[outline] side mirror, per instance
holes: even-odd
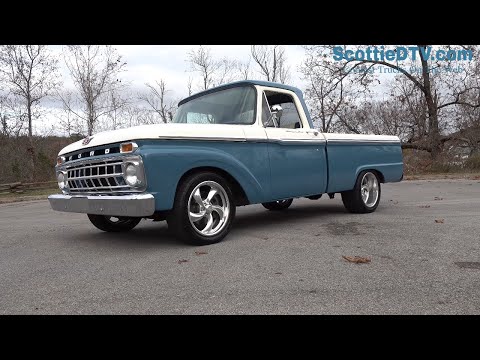
[[[280,120],[281,117],[283,112],[283,108],[278,104],[271,106],[271,113],[276,115],[277,120]]]
[[[270,117],[265,125],[267,127],[271,125],[273,122],[274,127],[279,127],[280,123],[280,119],[282,115],[283,111],[282,107],[278,104],[277,105],[273,105],[270,110],[271,114]]]

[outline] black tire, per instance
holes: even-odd
[[[267,209],[273,211],[278,211],[287,209],[292,204],[293,200],[294,199],[285,199],[287,200],[283,200],[271,202],[262,203],[263,206]]]
[[[370,213],[375,211],[380,201],[381,195],[381,187],[380,180],[378,174],[374,171],[370,171],[362,171],[357,178],[354,189],[350,191],[346,191],[341,193],[342,197],[342,201],[345,207],[349,212],[354,213]],[[378,187],[378,195],[375,201],[374,195],[368,195],[367,201],[365,202],[362,197],[362,182],[366,176],[373,179],[372,175],[373,175]],[[372,199],[369,197],[372,196]]]
[[[180,183],[175,196],[174,206],[167,217],[167,221],[170,231],[180,240],[188,244],[199,246],[208,245],[220,242],[230,231],[236,211],[233,195],[228,182],[223,177],[216,173],[212,172],[201,172],[190,175]],[[213,202],[206,205],[202,208],[194,198],[194,193],[197,186],[205,183],[209,184],[199,188],[200,193],[209,187],[218,185],[223,191],[218,191],[216,195],[210,200]],[[208,227],[208,219],[213,216],[213,232],[217,226],[218,230],[210,235],[206,235],[201,232]],[[205,213],[204,217],[199,220],[191,222],[189,214],[193,211],[198,212],[198,214]],[[208,209],[208,206],[212,207],[212,205],[229,210],[224,212],[224,218],[217,212]],[[205,196],[205,192],[202,196],[202,200],[206,201]]]
[[[95,227],[103,231],[110,232],[125,232],[131,230],[138,225],[142,218],[132,217],[123,217],[107,216],[101,215],[87,214],[88,218]]]

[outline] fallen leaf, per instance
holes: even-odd
[[[370,263],[371,261],[371,259],[365,257],[355,256],[342,256],[343,258],[349,262],[352,262],[357,264],[364,263]]]
[[[435,219],[435,223],[444,223],[444,219]]]
[[[434,196],[434,200],[443,200],[443,198],[439,197],[436,196],[435,198]]]
[[[423,208],[429,208],[432,206],[428,205],[421,205],[418,207]]]
[[[195,251],[195,255],[199,256],[202,255],[208,254],[208,252],[202,251]]]
[[[189,261],[185,259],[180,259],[182,260],[178,260],[177,263],[179,264],[184,263]]]

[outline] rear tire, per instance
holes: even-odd
[[[350,191],[341,192],[342,198],[342,202],[347,210],[352,213],[370,213],[375,211],[380,201],[381,193],[381,187],[379,178],[376,172],[367,170],[360,173],[356,181],[354,189]]]
[[[174,207],[167,217],[167,221],[169,228],[177,238],[188,244],[200,246],[213,244],[220,242],[229,233],[236,211],[233,195],[228,183],[224,178],[216,173],[210,172],[200,172],[192,175],[186,178],[178,187],[174,202]]]
[[[287,200],[282,200],[271,202],[262,203],[263,206],[267,209],[273,211],[277,211],[284,210],[291,206],[293,199],[285,199]]]
[[[123,217],[107,216],[101,215],[87,214],[88,218],[95,227],[103,231],[110,232],[125,232],[131,230],[138,225],[142,218],[130,217]]]

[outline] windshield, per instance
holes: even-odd
[[[196,98],[181,105],[178,109],[173,120],[174,123],[211,124],[253,124],[255,121],[255,89],[250,86],[242,86],[219,91]]]

